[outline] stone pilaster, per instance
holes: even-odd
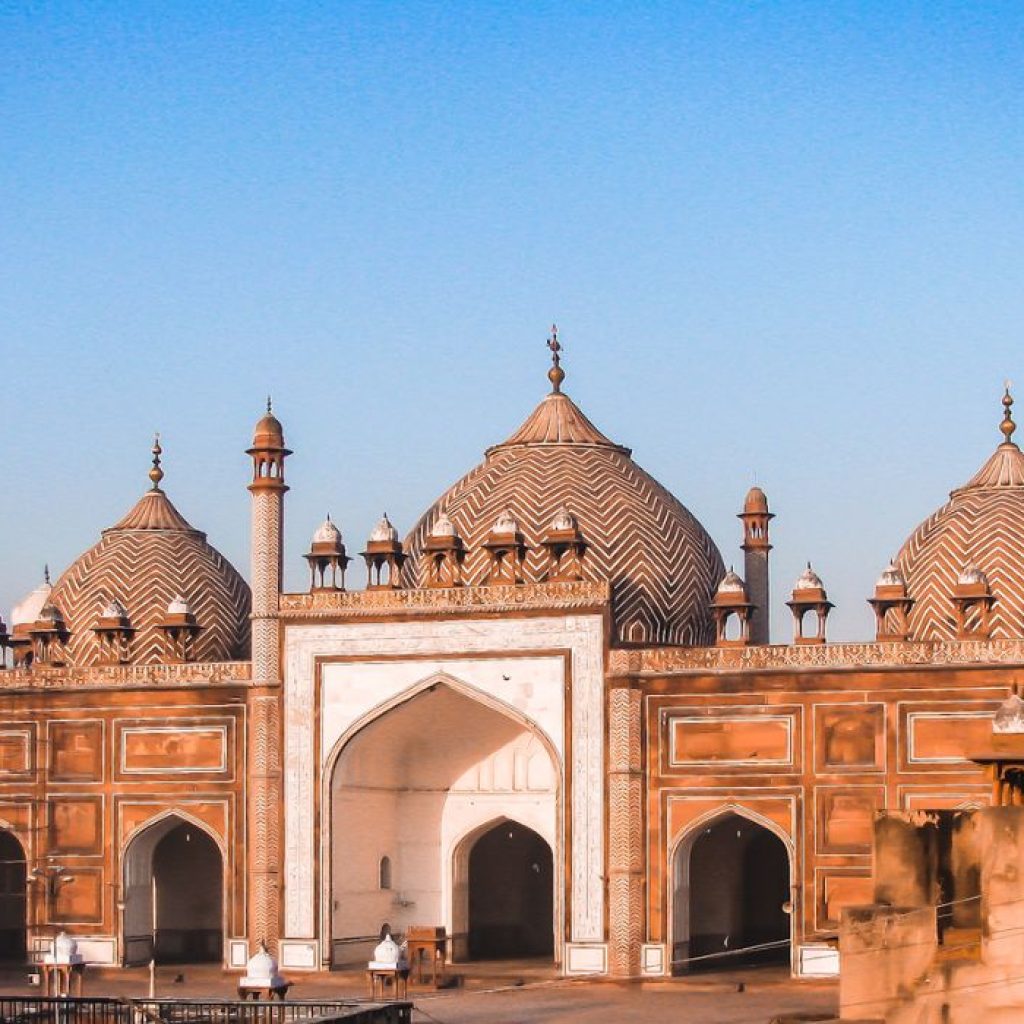
[[[634,976],[640,974],[640,956],[644,933],[644,871],[642,786],[643,758],[641,743],[642,694],[625,686],[611,689],[609,695],[609,957],[609,971],[614,976]]]

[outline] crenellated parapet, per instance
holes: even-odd
[[[631,676],[750,671],[848,669],[854,671],[918,666],[1007,665],[1024,663],[1024,640],[954,640],[869,643],[835,643],[816,645],[777,645],[736,648],[664,648],[618,649],[610,652],[609,671],[612,676]]]
[[[248,683],[252,674],[249,661],[212,663],[134,664],[79,667],[65,666],[34,665],[28,668],[0,669],[0,690],[18,690],[107,689],[133,687],[198,687]]]
[[[611,587],[607,581],[565,581],[531,584],[511,584],[490,586],[352,591],[331,590],[281,595],[279,617],[284,620],[376,617],[394,615],[463,615],[477,611],[495,614],[539,610],[571,610],[604,608],[611,603]]]

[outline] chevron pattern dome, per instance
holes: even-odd
[[[159,627],[171,603],[180,596],[185,598],[201,628],[193,643],[192,660],[201,663],[248,657],[250,595],[248,586],[228,561],[208,543],[204,534],[190,526],[159,487],[153,487],[118,524],[104,531],[99,542],[77,559],[55,584],[49,600],[61,610],[70,635],[66,646],[71,664],[82,666],[101,661],[101,648],[94,627],[114,600],[124,607],[131,627],[130,662],[148,664],[168,661],[166,639]]]
[[[483,544],[497,519],[508,510],[514,517],[529,549],[522,574],[527,583],[544,580],[548,562],[541,541],[558,515],[568,512],[573,516],[588,547],[582,562],[584,577],[611,582],[616,639],[623,643],[703,645],[714,641],[709,608],[716,586],[725,573],[721,556],[710,536],[684,506],[631,459],[629,450],[607,439],[564,393],[550,393],[509,440],[488,450],[484,462],[451,487],[420,519],[406,540],[405,583],[410,586],[422,586],[424,543],[441,518],[447,514],[467,548],[463,579],[473,585],[486,581],[488,560]]]
[[[969,483],[951,493],[950,500],[920,525],[903,546],[896,563],[906,578],[908,593],[915,601],[910,614],[911,639],[951,639],[957,636],[952,595],[960,576],[969,566],[977,569],[986,577],[995,600],[991,612],[991,637],[1003,639],[1024,638],[1024,455],[1015,443],[1004,441]],[[1013,426],[1012,421],[1004,420],[1004,433],[1009,439]]]

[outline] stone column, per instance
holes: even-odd
[[[608,855],[609,969],[612,975],[623,977],[639,975],[645,921],[644,903],[643,784],[643,754],[641,744],[642,694],[628,687],[623,680],[613,681],[609,696],[609,849]]]

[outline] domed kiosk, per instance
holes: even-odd
[[[557,364],[548,373],[554,387],[516,432],[505,441],[488,449],[483,462],[447,490],[422,516],[406,540],[405,582],[411,586],[425,586],[427,571],[424,554],[441,531],[455,531],[466,548],[461,580],[476,585],[487,583],[498,522],[514,521],[524,556],[516,569],[523,582],[536,583],[552,577],[549,536],[570,515],[586,553],[579,561],[581,578],[611,582],[616,641],[621,643],[700,645],[713,643],[715,635],[710,609],[716,586],[725,573],[722,558],[710,536],[689,510],[631,459],[631,451],[607,438],[560,388],[564,373]]]
[[[1007,390],[1003,398],[1004,414],[1000,427],[1004,440],[968,483],[950,493],[950,500],[917,527],[895,559],[913,603],[909,613],[909,637],[915,640],[948,640],[971,635],[995,639],[1024,638],[1024,454],[1011,439],[1016,428],[1011,415],[1012,398]],[[971,634],[972,605],[977,612]]]

